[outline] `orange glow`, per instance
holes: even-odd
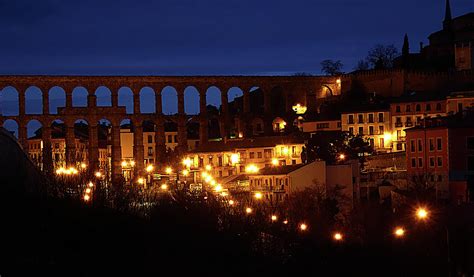
[[[272,215],[271,218],[271,220],[274,221],[272,222],[277,221],[277,219],[278,219],[276,215]]]
[[[403,237],[405,234],[405,230],[401,227],[397,227],[394,232],[394,235],[397,237]]]
[[[251,214],[253,212],[252,208],[248,207],[247,206],[246,211],[247,214]]]
[[[305,223],[301,223],[303,224],[300,224],[300,230],[302,231],[306,231],[308,227]]]
[[[427,219],[429,214],[427,210],[424,208],[421,207],[417,209],[416,213],[416,217],[421,220],[423,220]]]
[[[343,239],[343,235],[342,234],[337,232],[337,233],[334,234],[334,240],[339,241],[341,241]]]

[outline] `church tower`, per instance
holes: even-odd
[[[443,25],[443,29],[447,30],[448,29],[449,29],[451,25],[452,19],[451,9],[450,0],[446,0],[445,16],[444,18]]]

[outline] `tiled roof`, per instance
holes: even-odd
[[[285,175],[290,173],[296,170],[305,166],[307,164],[298,164],[296,165],[276,166],[277,167],[271,166],[273,167],[266,167],[260,170],[259,174],[256,175]]]
[[[274,136],[270,137],[260,137],[241,139],[233,139],[226,142],[222,141],[205,143],[201,145],[193,151],[194,153],[207,152],[217,152],[232,151],[236,149],[245,148],[275,147],[276,145],[287,144],[304,144],[304,139],[299,137],[291,136]]]

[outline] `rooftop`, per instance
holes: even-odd
[[[304,139],[299,137],[293,136],[271,136],[267,137],[260,137],[240,139],[235,139],[224,141],[208,142],[201,145],[192,152],[196,153],[217,152],[234,151],[235,149],[250,148],[273,147],[278,145],[291,144],[304,144]]]
[[[294,171],[307,165],[308,164],[299,164],[295,165],[291,165],[270,167],[266,167],[260,170],[259,174],[255,174],[258,176],[259,175],[285,175],[290,173]]]

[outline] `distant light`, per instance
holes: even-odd
[[[130,164],[133,168],[135,165],[135,161],[131,160],[133,161],[130,161]]]
[[[243,138],[243,133],[241,132],[239,132],[238,135],[239,138]]]
[[[152,172],[154,168],[153,165],[152,166],[151,164],[147,166],[146,170],[148,173]]]
[[[424,208],[418,208],[416,212],[416,215],[418,219],[423,220],[427,219],[428,215],[428,211]]]
[[[288,220],[284,220],[283,223],[283,224],[287,225],[288,224]]]
[[[144,184],[145,181],[144,178],[138,178],[137,182],[140,184]]]
[[[299,224],[301,225],[299,226],[301,231],[306,231],[308,227],[305,223],[301,223],[303,224]]]
[[[392,141],[392,134],[387,132],[388,133],[384,133],[384,141],[388,142]]]
[[[82,169],[84,169],[88,166],[84,163],[80,163],[82,164],[80,165]]]
[[[102,173],[98,171],[95,173],[95,175],[98,179],[99,178],[102,176]]]
[[[91,188],[88,188],[84,191],[88,194],[91,193]]]
[[[261,192],[256,192],[254,196],[255,198],[259,200],[263,198],[263,196]]]
[[[90,200],[90,196],[87,194],[86,193],[83,197],[84,201],[86,201],[86,202]]]
[[[333,237],[334,237],[334,240],[339,241],[341,241],[343,239],[343,235],[341,233],[337,232],[338,233],[335,233]]]
[[[223,187],[221,186],[223,185],[217,184],[214,189],[217,193],[218,192],[222,191]]]
[[[403,237],[405,234],[405,230],[401,227],[397,227],[394,232],[395,236],[398,237]]]
[[[212,170],[212,166],[210,165],[206,165],[205,167],[206,171],[211,171]]]
[[[206,172],[202,172],[201,175],[202,178],[206,178],[208,175],[208,173]]]
[[[288,155],[289,151],[288,147],[283,147],[282,152],[283,155]]]
[[[246,211],[247,214],[251,214],[253,212],[252,208],[248,207],[247,206]]]
[[[339,157],[340,160],[345,160],[346,159],[346,155],[344,154],[340,154]]]
[[[185,169],[185,170],[182,171],[183,176],[188,176],[189,175],[189,171]]]
[[[341,80],[339,77],[336,81],[336,82],[339,86],[341,84]]]
[[[278,166],[279,164],[279,160],[275,158],[273,158],[272,161],[272,165],[274,166]]]
[[[182,160],[184,161],[182,162],[185,167],[190,168],[192,164],[192,161],[189,157]]]
[[[127,167],[128,165],[129,164],[125,161],[122,161],[121,166],[123,167]]]
[[[277,221],[277,219],[278,219],[276,215],[273,215],[272,214],[271,219],[273,222]]]
[[[305,114],[307,110],[307,107],[302,105],[299,103],[295,104],[297,105],[292,106],[293,112],[294,110],[296,114]]]
[[[228,202],[230,206],[231,204],[231,206],[235,204],[234,200],[229,200]]]
[[[173,170],[171,167],[166,167],[165,172],[165,173],[169,175],[170,174],[174,171]]]
[[[231,164],[234,165],[239,163],[240,159],[239,154],[233,153],[235,154],[232,154],[230,158],[231,160]]]
[[[168,185],[167,184],[163,184],[160,186],[161,190],[166,191],[168,189]]]
[[[255,164],[251,164],[249,165],[245,168],[245,172],[248,173],[252,174],[253,173],[258,173],[259,169]]]
[[[88,186],[92,188],[94,185],[92,182],[89,182]]]

